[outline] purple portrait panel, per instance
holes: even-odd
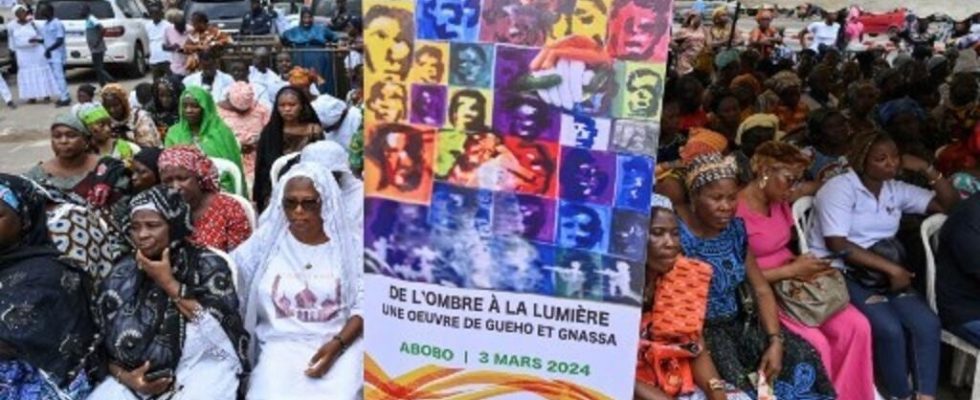
[[[612,153],[572,148],[562,146],[561,151],[561,157],[559,169],[559,192],[562,199],[580,202],[586,202],[604,205],[608,205],[612,203],[616,178],[616,155]]]
[[[498,235],[516,235],[531,240],[544,243],[554,243],[556,213],[554,200],[535,196],[501,192],[496,192],[494,202],[494,233]]]
[[[411,116],[410,121],[414,124],[420,124],[438,128],[444,125],[446,112],[447,87],[436,85],[425,85],[417,84],[412,86],[411,93]]]
[[[535,95],[502,92],[498,91],[494,99],[493,116],[493,130],[504,135],[516,137],[529,141],[538,140],[557,142],[559,137],[561,128],[560,121],[560,112],[542,101]]]
[[[497,46],[496,53],[496,61],[494,67],[494,84],[495,88],[501,91],[517,91],[516,85],[520,79],[530,73],[530,64],[537,54],[539,50],[509,46]]]

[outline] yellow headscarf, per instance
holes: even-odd
[[[782,136],[779,130],[779,120],[777,116],[773,114],[759,113],[752,115],[744,120],[740,125],[737,131],[735,142],[737,145],[741,145],[742,137],[745,132],[754,128],[769,128],[775,131],[777,140]]]

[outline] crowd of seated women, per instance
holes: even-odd
[[[980,197],[976,196],[974,140],[980,135],[978,92],[980,68],[942,56],[928,58],[900,56],[891,64],[875,52],[844,60],[834,48],[827,48],[795,63],[763,59],[753,50],[722,52],[683,76],[668,71],[661,123],[656,192],[663,196],[651,219],[647,285],[648,295],[637,365],[636,398],[762,398],[761,377],[777,398],[934,399],[940,390],[942,330],[947,329],[970,343],[980,344],[980,276],[975,255],[980,231]],[[657,304],[657,294],[678,284],[671,270],[701,270],[706,265],[711,275],[703,301],[706,313],[696,333],[682,332],[659,315],[671,315],[675,303]],[[938,309],[931,308],[925,294],[925,261],[919,227],[926,215],[950,213],[938,237],[935,291]],[[792,204],[804,196],[813,200],[806,225],[796,227]],[[799,290],[816,290],[838,299],[818,298],[803,307],[793,301]],[[717,71],[736,69],[736,79],[724,79]],[[976,61],[973,49],[958,54]],[[673,370],[663,367],[664,359],[674,362]],[[841,101],[819,102],[830,95]],[[941,85],[950,90],[940,97]]]

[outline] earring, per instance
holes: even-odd
[[[764,189],[767,185],[769,179],[769,175],[765,175],[759,184],[759,188],[762,189]]]

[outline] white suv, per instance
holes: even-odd
[[[107,66],[124,66],[127,74],[137,78],[146,75],[148,67],[149,41],[144,26],[144,20],[148,13],[140,0],[46,0],[54,7],[55,15],[65,24],[67,59],[65,64],[69,67],[88,67],[92,65],[92,61],[85,35],[85,20],[82,14],[83,5],[88,5],[90,10],[100,21],[104,29],[104,36],[107,49],[104,60]]]

